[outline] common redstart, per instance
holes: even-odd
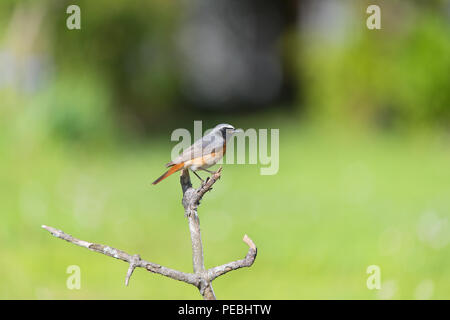
[[[166,166],[171,168],[151,184],[155,185],[172,174],[182,169],[190,169],[199,179],[203,181],[195,171],[200,170],[206,171],[210,173],[215,173],[206,169],[210,167],[218,162],[224,155],[226,151],[226,143],[237,130],[232,125],[226,124],[218,124],[212,131],[195,142],[188,148],[181,153],[178,157],[166,164]]]

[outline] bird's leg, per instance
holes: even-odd
[[[190,170],[201,180],[202,184],[205,182],[194,170]]]
[[[204,168],[198,168],[211,174],[211,176],[215,175],[216,174],[222,170],[222,166],[220,166],[217,171],[211,171]],[[208,176],[205,182],[203,182],[203,184],[207,182],[209,182],[207,181],[211,178],[209,177]]]
[[[211,174],[214,174],[216,172],[203,168],[199,168],[199,169],[207,172]]]
[[[212,175],[217,173],[222,170],[222,166],[220,166],[217,171],[213,171],[202,168],[198,168],[209,173]]]

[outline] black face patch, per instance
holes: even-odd
[[[230,127],[225,127],[221,129],[222,136],[225,141],[226,139],[227,130],[234,130],[234,128]]]

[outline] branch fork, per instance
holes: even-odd
[[[129,266],[125,279],[125,285],[128,286],[131,276],[136,268],[143,268],[150,272],[158,274],[193,285],[198,288],[200,293],[205,300],[214,300],[216,299],[212,286],[212,281],[218,277],[237,269],[245,267],[249,267],[253,264],[257,254],[257,248],[253,241],[245,234],[243,240],[249,247],[247,254],[244,259],[231,262],[205,270],[204,264],[203,249],[201,238],[200,223],[197,211],[199,204],[205,193],[211,190],[213,185],[219,180],[221,176],[222,168],[220,167],[212,176],[202,183],[198,189],[193,189],[188,170],[182,170],[180,179],[183,195],[182,203],[185,211],[185,216],[188,220],[191,237],[193,266],[193,273],[187,273],[166,267],[141,259],[139,254],[130,255],[124,251],[105,245],[93,243],[78,239],[60,230],[44,225],[42,227],[56,237],[71,243],[108,256],[127,262]]]

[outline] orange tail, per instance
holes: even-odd
[[[177,164],[173,166],[166,172],[152,183],[154,185],[155,185],[169,176],[174,173],[178,171],[183,168],[184,164],[184,162]]]

